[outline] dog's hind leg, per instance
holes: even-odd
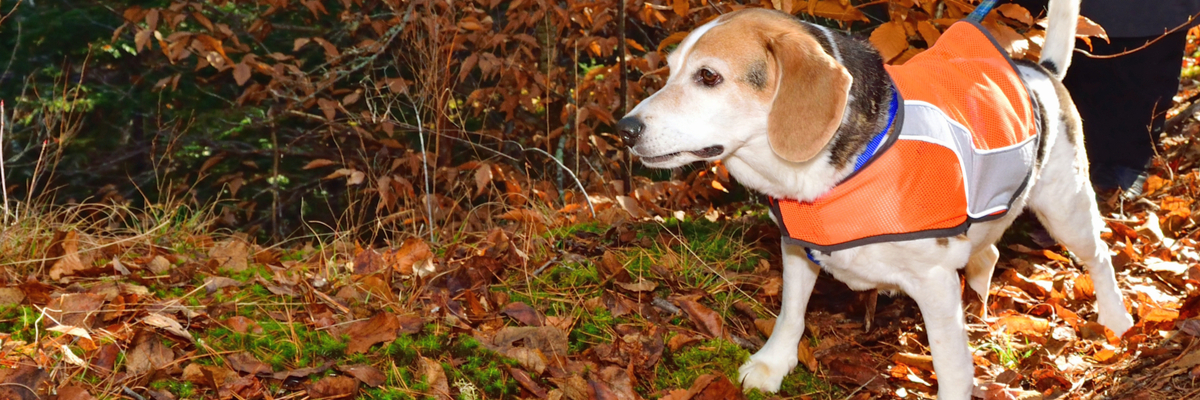
[[[904,291],[916,301],[923,317],[938,381],[938,399],[945,400],[961,399],[966,400],[971,398],[975,371],[965,328],[959,278],[956,268],[933,266],[904,287]]]
[[[966,280],[971,289],[977,293],[982,302],[982,306],[979,317],[982,319],[987,319],[989,289],[990,281],[994,271],[994,268],[998,260],[999,254],[997,247],[993,244],[985,247],[979,250],[971,256],[965,270]]]
[[[757,388],[765,392],[778,392],[784,378],[798,363],[798,345],[804,330],[804,314],[819,272],[819,267],[808,259],[803,248],[799,246],[783,244],[783,280],[781,309],[771,335],[766,344],[739,368],[739,377],[745,390]]]
[[[1074,143],[1066,140],[1057,140],[1053,144],[1037,183],[1032,189],[1028,204],[1052,236],[1075,255],[1086,267],[1094,284],[1099,322],[1120,336],[1134,324],[1126,310],[1117,283],[1108,248],[1099,235],[1104,224],[1098,210],[1094,192],[1088,180],[1086,160]]]

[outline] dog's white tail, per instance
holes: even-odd
[[[1057,78],[1061,80],[1065,75],[1071,61],[1075,44],[1075,38],[1080,0],[1050,0],[1048,7],[1048,27],[1039,63],[1054,73]]]

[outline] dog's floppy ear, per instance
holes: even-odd
[[[796,162],[808,161],[817,155],[831,139],[841,123],[853,78],[846,69],[824,51],[816,40],[804,34],[795,31],[780,33],[765,39],[768,53],[774,57],[776,65],[776,90],[768,117],[768,140],[773,151],[785,160]]]

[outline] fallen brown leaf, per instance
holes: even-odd
[[[543,399],[547,397],[547,392],[530,377],[528,373],[523,370],[511,367],[507,367],[508,372],[521,387],[528,391],[536,397]]]
[[[240,287],[243,283],[232,278],[215,276],[206,279],[204,285],[207,294],[213,294],[218,290],[227,287]]]
[[[246,352],[236,352],[226,356],[227,365],[233,370],[252,375],[260,375],[269,376],[275,373],[270,366],[262,362],[251,354]]]
[[[126,360],[126,370],[128,374],[135,376],[143,375],[162,368],[174,361],[175,357],[171,349],[162,344],[157,335],[151,334],[144,334],[139,344],[135,346],[132,350],[128,352]]]
[[[805,366],[811,372],[817,372],[818,364],[813,352],[809,345],[807,340],[802,339],[798,345],[798,359],[799,363]]]
[[[425,357],[421,357],[418,362],[418,374],[430,385],[427,394],[439,400],[451,400],[449,386],[445,372],[441,364],[435,360]]]
[[[42,369],[31,363],[21,362],[14,368],[10,368],[0,369],[0,388],[0,399],[13,400],[38,400],[39,396],[37,392],[43,381],[48,377],[49,373],[48,369]]]
[[[18,287],[4,287],[0,289],[0,306],[12,306],[19,305],[26,297],[25,293]]]
[[[599,374],[600,381],[607,383],[609,388],[618,400],[641,400],[640,396],[635,392],[633,384],[633,379],[630,375],[630,370],[615,366],[608,366],[601,370]]]
[[[358,393],[358,381],[352,378],[344,376],[327,376],[308,386],[308,390],[310,398],[315,399],[339,399],[350,398]]]
[[[534,228],[540,231],[544,229],[548,222],[546,216],[535,210],[527,208],[520,208],[511,210],[499,215],[498,218],[521,223]]]
[[[559,389],[566,398],[572,400],[588,400],[592,397],[589,394],[589,386],[588,381],[578,375],[571,375],[565,378],[550,378],[549,380],[557,385]],[[555,397],[553,393],[549,395],[550,399]]]
[[[933,360],[931,356],[901,352],[893,353],[892,361],[898,364],[903,364],[908,366],[915,367],[932,372],[933,370]]]
[[[236,272],[244,271],[248,267],[249,253],[249,246],[243,241],[239,239],[228,239],[217,243],[209,250],[208,254],[211,260],[215,261],[217,269],[224,268]]]
[[[1046,320],[1019,314],[1015,314],[998,318],[992,325],[995,329],[1003,328],[1009,333],[1022,333],[1028,335],[1039,337],[1043,336],[1049,331],[1050,325]]]
[[[870,36],[869,40],[880,52],[885,62],[890,61],[900,54],[909,47],[906,37],[904,26],[900,21],[894,21],[880,25],[874,30]]]
[[[257,280],[266,289],[273,294],[288,297],[299,297],[300,293],[296,285],[286,282],[279,282],[279,283],[268,281],[260,276]]]
[[[218,397],[223,399],[230,398],[248,399],[253,398],[261,398],[263,390],[262,381],[253,375],[236,376],[225,384],[217,388]]]
[[[105,303],[104,296],[90,293],[77,293],[75,294],[65,294],[53,299],[48,306],[47,314],[53,321],[57,321],[58,325],[81,328],[85,330],[90,330],[98,314]]]
[[[111,374],[115,366],[116,360],[121,351],[120,347],[116,344],[110,343],[101,346],[94,354],[90,362],[92,369],[99,374],[106,375]]]
[[[1145,302],[1141,304],[1138,310],[1139,320],[1146,323],[1161,322],[1169,322],[1174,321],[1179,318],[1179,311],[1166,308]]]
[[[346,327],[341,333],[350,337],[346,352],[350,354],[364,353],[374,344],[396,340],[397,332],[400,327],[399,320],[392,313],[382,312],[367,320],[356,322]]]
[[[96,268],[91,264],[94,262],[92,252],[80,253],[78,240],[79,234],[75,231],[69,231],[64,234],[60,240],[51,245],[51,253],[60,253],[53,257],[59,257],[50,268],[49,275],[51,279],[56,281],[66,276],[94,273]]]
[[[403,243],[401,247],[393,253],[389,253],[387,258],[390,262],[393,269],[402,275],[415,275],[419,277],[425,277],[435,272],[435,266],[433,262],[433,254],[428,244],[421,239],[417,238],[408,238]]]
[[[369,274],[358,279],[356,283],[359,289],[365,290],[366,293],[358,293],[360,301],[366,301],[368,298],[367,293],[378,298],[383,299],[389,302],[397,300],[392,288],[388,282],[381,274]]]
[[[46,305],[51,301],[50,294],[54,289],[54,287],[38,281],[32,274],[26,281],[18,286],[31,304],[40,305]]]
[[[694,326],[706,335],[712,338],[724,338],[724,321],[720,314],[714,311],[708,307],[692,299],[681,297],[674,297],[675,304],[687,314]]]
[[[672,389],[667,394],[660,398],[660,400],[690,400],[692,395],[688,390],[680,389]]]
[[[520,322],[525,325],[537,327],[544,325],[544,317],[530,306],[522,302],[513,302],[504,306],[501,312],[506,315]]]
[[[517,361],[521,367],[535,372],[539,374],[544,372],[548,365],[548,360],[540,350],[526,347],[512,347],[505,350],[502,354]]]
[[[164,257],[160,255],[155,257],[151,261],[146,264],[146,268],[152,272],[157,275],[166,275],[171,270],[172,266],[171,262]]]
[[[755,319],[754,324],[758,331],[764,335],[765,337],[769,338],[773,332],[776,320],[774,317],[769,319]]]
[[[762,295],[769,297],[775,297],[781,294],[783,283],[782,277],[778,275],[772,275],[765,278],[760,286]]]
[[[272,377],[277,380],[284,380],[288,378],[301,378],[316,374],[323,373],[332,367],[335,361],[330,360],[321,365],[313,367],[298,368],[298,369],[283,371],[274,373]]]
[[[174,335],[193,341],[195,340],[190,333],[175,319],[159,313],[151,313],[142,319],[142,322],[150,326],[161,328]]]
[[[396,317],[400,326],[398,333],[401,334],[412,334],[419,333],[423,327],[424,321],[421,317],[414,315],[404,315]]]
[[[184,368],[181,378],[185,381],[208,387],[215,388],[228,385],[226,384],[238,378],[238,374],[234,371],[226,368],[211,366],[201,365],[197,363],[191,363]]]
[[[95,400],[96,398],[90,394],[88,390],[82,387],[74,385],[69,385],[64,387],[57,389],[57,395],[53,397],[53,400]]]
[[[319,168],[335,164],[335,162],[327,159],[314,159],[306,164],[302,169],[306,170],[311,169]]]
[[[1111,349],[1102,349],[1094,354],[1093,357],[1096,361],[1101,363],[1108,364],[1119,360],[1118,353]]]
[[[605,290],[602,294],[600,298],[604,306],[614,318],[623,316],[629,314],[636,308],[636,304],[624,296],[614,292]]]
[[[622,400],[609,386],[606,382],[592,379],[587,379],[589,399],[598,400]]]
[[[667,347],[673,352],[677,351],[682,348],[689,345],[700,342],[701,338],[681,333],[673,336],[667,341]]]
[[[340,365],[336,368],[342,372],[347,374],[353,377],[359,381],[371,387],[377,387],[383,384],[386,380],[386,376],[378,369],[372,366],[359,364],[357,365]]]
[[[524,341],[524,347],[538,350],[550,361],[567,357],[568,347],[567,334],[562,330],[552,326],[544,326],[542,327],[505,327],[496,332],[492,340],[495,345],[494,350],[503,354],[507,353],[509,349],[514,348],[517,341]]]
[[[355,257],[353,262],[354,270],[354,274],[359,275],[365,275],[374,273],[380,271],[385,267],[383,259],[381,255],[373,249],[368,248],[360,251]]]
[[[817,352],[821,365],[826,367],[827,375],[832,382],[852,385],[856,387],[862,387],[874,393],[882,393],[886,388],[885,379],[881,372],[885,369],[880,367],[877,361],[869,354],[861,351],[850,349],[833,349],[825,352]]]
[[[604,279],[619,282],[628,282],[632,280],[628,272],[612,251],[605,251],[600,260],[599,265],[599,271]]]
[[[243,334],[248,333],[253,333],[260,334],[263,332],[263,328],[258,323],[251,319],[243,316],[233,316],[224,321],[224,325],[234,332]]]
[[[1182,369],[1191,368],[1200,364],[1200,350],[1194,350],[1174,360],[1170,366],[1171,369]]]
[[[657,284],[640,277],[637,282],[631,283],[617,282],[617,285],[626,290],[637,293],[650,292],[657,288]]]
[[[1114,332],[1101,324],[1097,322],[1090,321],[1080,325],[1080,337],[1084,339],[1105,342],[1115,346],[1120,344],[1120,338],[1116,336]]]
[[[746,398],[743,392],[738,388],[725,376],[721,374],[708,374],[697,377],[692,386],[683,398],[695,400],[733,400]]]

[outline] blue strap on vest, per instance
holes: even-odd
[[[982,22],[983,18],[989,13],[996,4],[998,0],[984,0],[981,4],[974,9],[968,16],[963,19],[975,22]]]

